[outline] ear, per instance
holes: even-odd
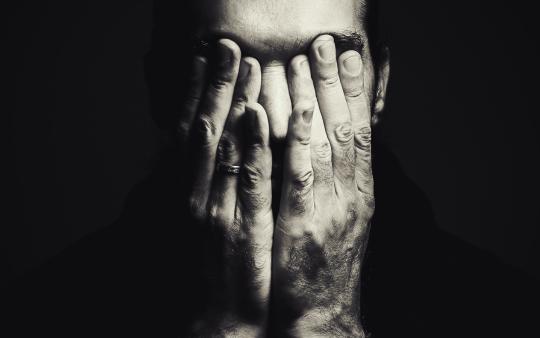
[[[379,52],[379,55],[376,72],[377,72],[377,82],[376,87],[377,89],[374,100],[374,112],[372,117],[372,121],[373,125],[377,125],[379,123],[382,113],[384,109],[386,100],[387,88],[390,72],[390,52],[388,47],[384,46]]]

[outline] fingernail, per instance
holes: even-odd
[[[300,62],[300,70],[305,74],[310,72],[309,62],[307,56],[305,59]]]
[[[228,66],[231,62],[233,59],[233,53],[231,49],[226,45],[223,42],[219,41],[218,44],[218,50],[219,62],[221,66]]]
[[[238,79],[241,81],[245,79],[249,74],[251,70],[251,64],[250,64],[243,59],[242,59],[239,72]]]
[[[318,48],[318,53],[320,57],[323,61],[331,61],[335,60],[336,56],[335,45],[334,47],[333,38],[332,40],[326,41],[321,43],[321,44]]]
[[[354,55],[349,57],[343,61],[344,68],[352,75],[359,75],[361,71],[361,59],[359,55]]]

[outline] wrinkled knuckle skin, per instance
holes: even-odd
[[[306,211],[306,201],[313,186],[314,179],[313,172],[311,170],[293,177],[291,184],[291,188],[289,192],[288,200],[290,209],[293,214],[304,214]]]
[[[230,74],[225,73],[217,76],[210,81],[210,86],[214,89],[216,93],[221,93],[225,92],[229,88],[233,81],[233,76]]]
[[[336,140],[342,145],[349,145],[352,141],[354,137],[354,133],[352,128],[352,124],[350,122],[346,122],[336,127],[335,132]]]
[[[237,152],[237,148],[234,142],[227,137],[228,136],[223,136],[219,142],[217,150],[217,155],[216,153],[218,163],[222,163],[231,165],[235,165],[234,160],[233,160]]]
[[[323,88],[333,88],[340,84],[340,80],[339,75],[336,73],[331,73],[333,74],[329,74],[321,75],[320,84],[321,84]]]
[[[264,195],[259,188],[265,180],[269,179],[262,169],[252,164],[246,163],[242,169],[240,179],[240,191],[243,195],[244,204],[250,209],[258,210],[263,208],[269,204],[269,197],[265,196]]]
[[[243,167],[241,173],[241,182],[244,189],[249,190],[253,190],[257,188],[261,183],[265,176],[263,172],[260,168],[255,165],[249,163],[245,163]]]
[[[371,145],[372,139],[371,128],[369,127],[363,127],[358,129],[354,136],[355,140],[355,145],[357,149],[366,152],[370,152],[371,150]]]
[[[268,142],[267,141],[264,135],[260,133],[251,133],[251,135],[249,135],[249,144],[247,146],[246,152],[251,152],[255,154],[259,154],[262,155],[262,153]]]
[[[238,93],[233,97],[233,101],[232,105],[237,108],[241,108],[248,102],[248,98],[246,94],[247,93]]]
[[[331,147],[329,142],[324,142],[313,146],[313,152],[316,157],[321,161],[323,162],[327,162],[331,160]]]
[[[309,133],[305,133],[301,134],[296,134],[294,137],[295,141],[299,144],[303,146],[309,146],[311,141],[311,137]]]
[[[302,192],[307,191],[312,188],[313,182],[313,172],[314,171],[310,170],[304,173],[298,174],[293,176],[291,181],[292,189],[293,190],[298,192]]]
[[[203,147],[213,145],[216,139],[216,135],[217,131],[215,124],[211,119],[205,116],[201,115],[197,120],[195,125],[196,129],[197,140]]]
[[[352,87],[344,88],[344,93],[347,97],[355,99],[360,98],[364,95],[363,87],[358,85],[353,85]]]

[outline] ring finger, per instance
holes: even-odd
[[[227,224],[232,224],[236,205],[237,196],[238,176],[242,160],[244,125],[244,116],[246,103],[257,102],[261,85],[261,74],[260,67],[256,59],[249,57],[244,57],[241,62],[239,74],[233,100],[227,121],[219,144],[217,153],[215,174],[213,182],[211,202],[213,210],[220,219]]]

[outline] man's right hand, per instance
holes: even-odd
[[[271,270],[271,256],[273,229],[271,178],[272,159],[269,144],[269,128],[266,112],[257,102],[261,85],[261,71],[259,63],[254,58],[242,57],[239,45],[228,39],[222,39],[217,42],[215,66],[200,56],[195,57],[193,81],[181,117],[179,132],[182,144],[186,145],[186,163],[193,163],[194,172],[191,178],[189,202],[192,215],[200,227],[207,227],[211,235],[207,244],[208,264],[212,304],[208,304],[208,311],[192,326],[192,334],[198,336],[263,336],[268,313]]]

